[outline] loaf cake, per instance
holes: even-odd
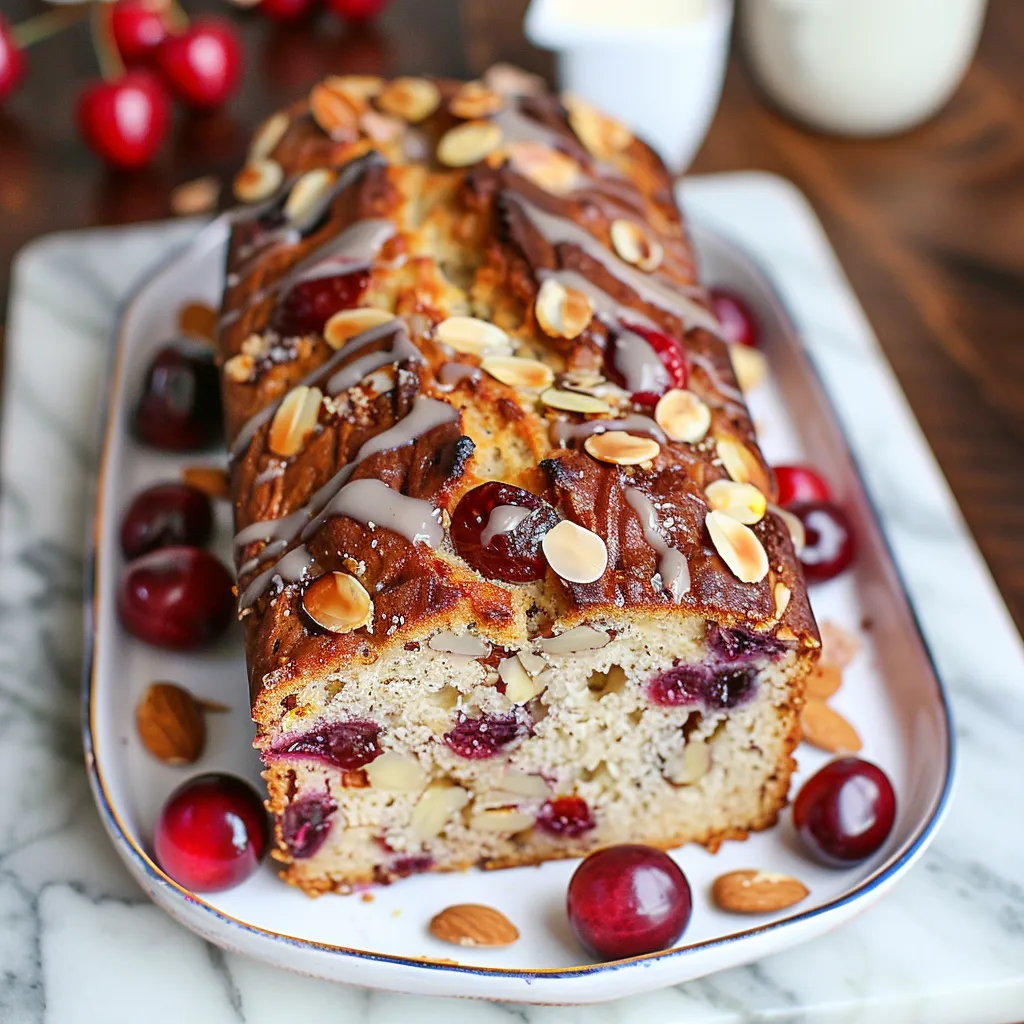
[[[695,841],[710,848],[773,823],[787,796],[804,678],[820,648],[788,523],[772,503],[775,489],[702,286],[665,166],[645,144],[578,98],[548,94],[528,75],[498,66],[477,82],[333,76],[259,128],[234,188],[243,205],[232,215],[219,341],[236,526],[235,553],[252,703],[283,878],[310,894],[350,889],[419,872],[533,864],[628,840],[668,848]]]

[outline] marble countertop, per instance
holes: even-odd
[[[529,1021],[533,1024],[652,1024],[747,1021],[1008,1022],[1024,1019],[1024,661],[1018,637],[989,579],[968,604],[948,599],[961,559],[977,560],[955,516],[928,501],[885,511],[901,532],[896,548],[918,607],[927,604],[930,638],[953,701],[960,740],[959,781],[947,822],[923,860],[886,900],[827,937],[752,965],[649,995],[593,1007],[534,1007],[389,995],[290,975],[209,945],[152,906],[128,876],[102,830],[85,781],[79,727],[83,564],[111,335],[119,304],[151,265],[192,233],[194,225],[176,224],[53,236],[28,247],[15,268],[0,435],[0,769],[9,781],[0,808],[0,1021],[54,1024],[223,1022],[342,1021],[361,1024]],[[783,275],[807,270],[787,263],[785,238],[768,231],[776,251],[761,251]],[[899,477],[908,467],[887,464],[884,444],[871,473]],[[804,328],[815,311],[797,309]]]

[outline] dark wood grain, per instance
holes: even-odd
[[[733,56],[720,111],[694,169],[703,172],[756,168],[787,176],[804,191],[821,217],[1019,626],[1024,624],[1024,4],[1017,0],[992,0],[977,60],[948,108],[929,124],[898,138],[876,141],[841,140],[810,133],[776,114],[756,93],[738,55]],[[26,241],[47,231],[166,217],[170,186],[210,172],[227,181],[239,163],[250,131],[269,111],[300,94],[327,71],[467,75],[498,59],[510,59],[550,75],[551,59],[528,46],[520,33],[523,0],[396,0],[378,25],[362,30],[346,29],[328,18],[286,29],[228,9],[218,0],[184,0],[189,13],[221,11],[238,23],[248,55],[245,87],[224,112],[204,117],[180,117],[164,157],[154,169],[133,176],[105,172],[76,139],[72,112],[74,91],[96,69],[84,24],[37,51],[28,85],[0,112],[0,309],[6,306],[11,258]],[[4,0],[4,14],[14,22],[40,9],[35,0]]]

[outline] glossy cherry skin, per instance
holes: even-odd
[[[830,762],[804,783],[794,802],[793,823],[804,845],[815,858],[831,866],[844,867],[868,858],[880,849],[890,834],[896,816],[896,798],[892,785],[885,773],[872,763],[855,757],[843,757]]]
[[[89,84],[79,94],[76,107],[76,120],[83,139],[98,156],[113,167],[130,170],[145,166],[153,160],[166,136],[171,116],[170,105],[164,89],[154,76],[144,71],[130,71],[115,81],[97,81]]]
[[[259,11],[274,20],[282,22],[296,20],[306,15],[313,7],[313,0],[260,0]]]
[[[737,343],[752,347],[757,345],[759,337],[759,326],[756,318],[744,300],[731,291],[716,288],[710,290],[710,295],[712,307],[722,327],[725,340],[731,343]]]
[[[580,864],[569,883],[567,901],[569,922],[578,940],[596,959],[617,960],[662,950],[674,944],[688,925],[692,907],[691,891],[685,875],[668,855],[652,847],[631,844],[609,847],[592,853]]]
[[[116,47],[123,60],[128,63],[145,61],[153,55],[156,49],[169,34],[164,15],[166,4],[159,0],[117,0],[110,10],[110,27]]]
[[[208,644],[223,634],[236,612],[232,576],[219,560],[204,550],[193,547],[179,546],[158,549],[129,563],[121,578],[117,599],[119,618],[131,634],[153,645],[170,649],[187,650]]]
[[[544,804],[537,818],[536,827],[552,835],[567,838],[574,838],[584,834],[595,827],[589,806],[582,798],[576,795],[558,797]]]
[[[389,0],[326,0],[326,7],[334,14],[346,20],[359,22],[371,20],[379,15],[387,6]]]
[[[631,322],[621,325],[628,331],[643,338],[652,349],[666,370],[668,378],[667,386],[661,391],[635,391],[632,396],[634,402],[644,408],[653,408],[664,391],[673,388],[685,388],[688,380],[689,370],[685,351],[681,343],[672,337],[658,330]],[[605,371],[608,378],[621,387],[626,387],[625,379],[616,364],[615,355],[618,342],[614,335],[609,341],[605,356]]]
[[[207,543],[212,533],[213,523],[212,505],[208,496],[197,488],[181,483],[161,483],[146,489],[135,497],[124,516],[121,532],[121,547],[126,558],[130,560],[160,548],[183,545],[201,547]]]
[[[161,810],[154,836],[154,849],[157,862],[167,875],[184,887],[197,892],[213,892],[235,887],[254,873],[267,850],[269,839],[268,823],[262,800],[252,786],[235,776],[219,773],[208,773],[190,779],[173,792]]]
[[[458,554],[482,575],[507,582],[520,583],[542,579],[546,571],[546,562],[541,545],[544,535],[558,523],[558,516],[553,507],[537,495],[506,483],[490,481],[471,490],[460,500],[452,516],[450,536]],[[484,544],[484,534],[490,528],[492,512],[503,505],[528,510],[528,514],[511,529],[488,537],[488,543]]]
[[[183,33],[168,38],[161,44],[156,53],[157,63],[172,92],[185,104],[198,109],[208,109],[220,106],[234,93],[240,81],[242,70],[243,50],[234,28],[229,22],[216,18],[196,18]]]
[[[361,270],[345,274],[326,276],[299,282],[287,292],[274,315],[273,327],[284,336],[299,336],[321,332],[328,319],[341,310],[355,307],[369,280],[368,272]]]
[[[831,495],[828,486],[820,475],[814,470],[808,467],[799,465],[781,465],[774,467],[778,491],[778,504],[784,507],[796,502],[830,501]]]
[[[852,526],[844,512],[838,506],[826,501],[792,503],[786,508],[803,523],[806,536],[805,545],[800,555],[805,577],[809,582],[824,582],[837,576],[851,564],[855,555],[855,537]]]
[[[0,102],[13,93],[25,76],[27,64],[24,52],[16,43],[8,23],[0,15]]]
[[[211,349],[185,340],[163,346],[157,350],[146,372],[141,397],[134,412],[133,429],[139,439],[154,447],[170,451],[194,451],[208,446],[222,439],[221,397],[218,374]]]

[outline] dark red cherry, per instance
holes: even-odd
[[[206,447],[222,439],[221,399],[218,375],[212,352],[201,344],[180,340],[162,347],[156,352],[146,372],[142,394],[134,413],[134,432],[139,439],[157,448],[172,451],[190,451]]]
[[[525,735],[528,730],[524,722],[512,715],[502,717],[498,716],[486,715],[476,718],[471,718],[460,712],[456,723],[450,731],[443,736],[444,742],[455,753],[464,758],[471,760],[480,760],[492,757],[513,742]]]
[[[156,60],[163,77],[176,97],[184,103],[198,109],[206,109],[220,106],[233,94],[241,78],[243,59],[243,49],[234,26],[228,21],[218,18],[195,18],[182,33],[167,38],[156,51]]]
[[[17,43],[10,25],[4,18],[0,15],[0,102],[15,91],[25,76],[27,68],[27,62],[24,49]]]
[[[542,579],[546,571],[546,562],[541,545],[544,535],[558,523],[559,518],[553,507],[537,495],[512,485],[496,481],[490,481],[471,490],[458,503],[452,517],[450,536],[457,552],[471,567],[486,577],[513,583],[521,583]]]
[[[281,746],[274,749],[275,754],[298,754],[323,760],[346,771],[354,771],[373,761],[380,753],[379,739],[380,727],[376,722],[362,720],[351,720],[328,724],[317,730],[287,741]]]
[[[685,388],[688,380],[688,363],[685,351],[681,343],[669,335],[650,327],[625,322],[621,325],[627,331],[639,336],[650,346],[667,372],[668,382],[661,390],[646,390],[633,392],[633,400],[643,406],[653,406],[664,391],[673,388]],[[606,375],[620,386],[626,386],[626,382],[617,360],[619,339],[614,336],[609,341],[609,350],[606,356]],[[628,334],[621,338],[621,344],[629,344]]]
[[[831,497],[828,486],[819,474],[809,467],[797,465],[784,465],[774,467],[778,490],[778,505],[787,506],[795,502],[820,501],[828,501]]]
[[[569,922],[578,940],[596,959],[613,960],[636,956],[664,949],[676,942],[688,924],[692,908],[691,891],[685,875],[670,857],[662,851],[644,845],[621,845],[606,848],[591,854],[579,865],[569,884],[567,902]]]
[[[553,835],[568,838],[575,838],[594,828],[595,824],[586,801],[575,794],[556,798],[548,802],[542,807],[537,819],[536,826],[543,831]]]
[[[110,9],[110,27],[116,47],[123,60],[128,63],[143,61],[150,57],[167,36],[168,30],[165,15],[168,6],[165,0],[117,0]]]
[[[247,782],[228,774],[210,773],[190,779],[172,793],[162,809],[155,830],[154,845],[156,860],[165,873],[185,888],[199,892],[221,891],[238,885],[255,872],[267,849],[269,838],[268,822],[261,797]]]
[[[321,848],[331,830],[332,818],[338,806],[328,795],[308,795],[288,804],[281,819],[281,833],[283,841],[294,859],[298,860],[310,858]]]
[[[180,546],[158,549],[129,563],[121,579],[117,600],[118,613],[123,624],[133,635],[156,646],[183,650],[198,647],[216,640],[226,629],[236,611],[232,576],[218,559],[200,548]]]
[[[727,342],[753,346],[757,344],[759,336],[759,328],[756,318],[744,300],[731,291],[716,288],[710,290],[710,295],[712,307],[722,327],[724,336]]]
[[[369,280],[368,271],[361,270],[344,274],[319,277],[299,282],[292,287],[280,304],[274,317],[273,326],[282,335],[290,337],[318,333],[322,331],[328,319],[341,310],[355,307]]]
[[[793,809],[794,826],[808,850],[819,860],[832,866],[842,867],[864,860],[879,850],[890,834],[896,815],[896,797],[890,781],[882,770],[870,762],[854,757],[844,757],[831,761],[804,783],[796,798]]]
[[[806,579],[811,582],[821,582],[829,580],[840,574],[852,563],[855,553],[855,539],[852,527],[846,515],[838,506],[826,501],[792,503],[787,509],[799,518],[804,527],[806,538],[800,557]]]
[[[711,709],[720,710],[735,707],[743,703],[753,695],[757,668],[731,664],[700,665],[684,664],[675,666],[656,675],[647,685],[647,696],[655,705],[671,707],[678,706],[703,705]]]
[[[181,483],[163,483],[148,488],[137,495],[126,512],[121,528],[121,546],[125,557],[130,560],[162,547],[186,545],[198,547],[204,546],[211,536],[213,525],[212,505],[208,496],[197,488]]]
[[[171,119],[171,106],[164,89],[158,79],[147,71],[131,70],[119,78],[109,81],[100,80],[86,84],[78,95],[75,112],[79,132],[90,149],[111,166],[128,170],[138,169],[149,164],[155,157],[166,136]]]

